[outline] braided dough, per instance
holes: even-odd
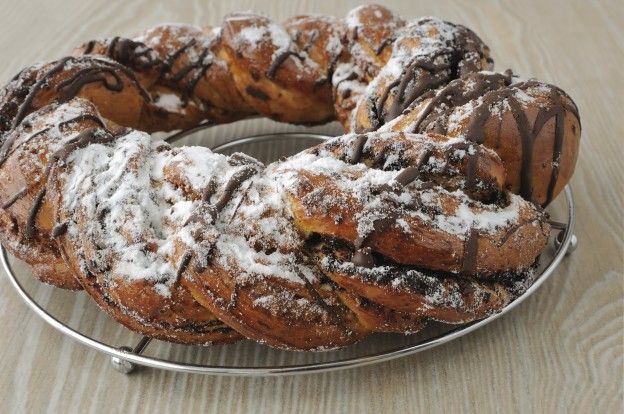
[[[348,345],[373,332],[416,332],[430,320],[459,323],[482,318],[502,308],[531,284],[536,262],[551,232],[543,208],[561,191],[574,171],[580,136],[580,123],[575,103],[559,88],[534,80],[520,81],[509,72],[493,73],[488,47],[468,28],[431,18],[405,21],[381,6],[361,6],[342,19],[318,16],[296,16],[279,25],[266,17],[248,13],[227,15],[222,28],[162,25],[131,39],[118,37],[91,41],[77,48],[71,57],[27,67],[0,91],[0,241],[11,253],[28,262],[41,280],[67,289],[84,289],[107,313],[130,329],[165,340],[197,344],[234,341],[244,336],[280,348],[318,350]],[[285,122],[310,124],[339,119],[348,134],[267,166],[244,154],[220,155],[199,147],[174,147],[150,138],[148,132],[190,128],[201,123],[221,123],[258,115]]]

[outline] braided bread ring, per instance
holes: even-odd
[[[380,6],[364,6],[351,11],[345,19],[301,15],[279,25],[264,17],[242,12],[227,17],[222,28],[164,25],[131,39],[117,37],[85,43],[70,57],[24,69],[0,92],[0,240],[9,251],[32,265],[35,274],[45,282],[72,289],[84,288],[103,309],[128,328],[162,339],[185,343],[228,342],[246,336],[281,348],[322,349],[347,345],[372,332],[414,332],[430,319],[453,323],[479,319],[501,308],[531,283],[534,264],[550,233],[544,212],[533,203],[548,204],[572,176],[578,151],[580,124],[575,104],[561,89],[536,81],[516,82],[509,73],[492,74],[488,49],[474,33],[464,27],[430,18],[407,22]],[[267,168],[246,155],[220,156],[200,148],[173,148],[131,128],[147,131],[186,129],[202,122],[224,123],[258,114],[285,122],[318,123],[334,119],[360,134],[341,137]]]

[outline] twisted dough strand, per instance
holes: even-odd
[[[70,57],[24,69],[0,93],[0,239],[11,252],[33,266],[35,274],[44,281],[72,289],[84,288],[104,310],[127,327],[161,339],[187,343],[225,342],[245,336],[274,346],[298,349],[322,349],[347,345],[372,332],[415,332],[432,319],[455,324],[480,318],[500,309],[531,283],[534,264],[550,233],[544,212],[532,202],[546,204],[561,190],[573,172],[580,132],[577,107],[561,89],[536,81],[517,82],[508,74],[488,72],[492,65],[488,49],[474,33],[463,27],[431,18],[407,22],[380,6],[364,6],[351,11],[345,20],[312,15],[295,17],[280,25],[263,16],[241,13],[228,16],[220,29],[165,25],[131,39],[117,37],[85,43]],[[172,148],[140,131],[186,129],[202,122],[221,123],[260,114],[283,122],[318,123],[338,118],[347,130],[355,131],[268,167],[241,153],[226,157],[202,148]]]

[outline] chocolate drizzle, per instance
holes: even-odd
[[[391,83],[388,88],[388,92],[384,93],[385,99],[380,103],[385,104],[390,88],[397,87],[396,94],[388,111],[383,117],[384,122],[394,119],[399,115],[413,102],[427,90],[435,88],[448,81],[451,65],[450,59],[441,59],[443,63],[434,63],[439,56],[444,56],[446,51],[441,51],[426,57],[420,56],[416,57],[412,63],[404,69],[397,83],[399,84]],[[378,105],[376,110],[380,115],[383,108]]]
[[[140,95],[147,101],[151,100],[148,93],[139,83],[134,73],[126,67],[116,62],[96,58],[92,56],[84,56],[80,57],[66,57],[51,65],[30,88],[19,105],[11,124],[11,129],[15,129],[32,110],[33,101],[43,88],[48,87],[53,77],[71,65],[79,65],[84,66],[66,79],[58,83],[55,88],[62,92],[59,98],[61,102],[69,100],[78,94],[84,85],[95,82],[100,82],[108,89],[114,92],[120,92],[124,86],[120,74],[124,74],[137,89]]]
[[[203,47],[194,61],[189,60],[187,64],[179,69],[175,73],[172,72],[175,62],[186,52],[197,45],[197,40],[192,38],[165,58],[162,63],[159,79],[179,89],[179,83],[193,73],[188,79],[185,85],[181,88],[183,102],[187,102],[190,98],[197,84],[213,64],[213,59],[208,59],[212,47],[212,43]]]
[[[20,135],[15,132],[5,140],[0,148],[0,165],[1,167],[11,154],[12,153],[11,149],[15,141]],[[47,132],[51,128],[47,127],[43,129],[32,134],[23,141],[24,143],[29,141],[34,138]]]
[[[549,85],[550,91],[548,98],[550,105],[541,107],[532,126],[529,121],[521,103],[515,95],[516,90],[523,91],[532,87],[544,86],[536,81],[531,80],[514,84],[509,87],[486,93],[483,97],[482,103],[475,109],[465,134],[467,140],[482,143],[485,138],[485,125],[491,116],[492,106],[497,102],[505,100],[508,104],[515,122],[521,140],[522,150],[522,156],[520,174],[520,195],[527,200],[533,201],[533,161],[534,143],[544,126],[551,118],[555,119],[555,132],[551,176],[548,186],[546,205],[552,200],[559,172],[559,163],[563,146],[565,114],[568,110],[578,118],[578,110],[566,103],[567,95],[557,88]]]
[[[387,37],[383,39],[383,40],[377,47],[375,50],[375,53],[378,57],[386,47],[393,44],[396,38],[392,37]]]
[[[419,166],[413,167],[415,166],[410,166],[405,168],[393,179],[397,182],[402,186],[406,186],[413,181],[419,176]]]
[[[303,62],[304,58],[291,49],[287,49],[278,54],[273,60],[266,74],[267,78],[273,80],[275,77],[278,70],[281,66],[286,60],[289,56],[293,56]]]
[[[564,131],[564,122],[565,112],[558,112],[555,116],[555,138],[553,150],[552,166],[551,177],[548,185],[546,204],[548,204],[552,201],[555,187],[557,182],[560,168],[560,163],[563,143]],[[538,125],[539,117],[534,126],[534,131],[536,130],[535,125]],[[535,131],[533,136],[536,136]]]
[[[192,251],[190,250],[186,250],[188,251],[185,251],[181,259],[177,269],[176,272],[176,279],[179,279],[182,274],[186,269],[193,255]]]
[[[471,147],[466,150],[467,163],[466,168],[466,177],[467,175],[466,187],[469,189],[474,189],[477,185],[477,181],[478,163],[479,159],[477,150]]]
[[[42,205],[44,197],[46,193],[46,189],[44,186],[37,194],[34,200],[33,205],[30,210],[27,218],[25,227],[24,231],[24,235],[27,240],[31,240],[36,233],[36,218],[39,211]]]
[[[82,53],[86,54],[90,54],[93,50],[95,46],[96,42],[95,40],[91,40],[85,44],[84,49]]]
[[[233,194],[240,185],[245,181],[256,173],[256,168],[252,166],[247,166],[236,172],[232,175],[226,184],[224,189],[219,199],[215,204],[215,207],[218,213],[225,207],[230,200]]]
[[[10,208],[14,203],[25,195],[28,191],[28,187],[24,187],[2,204],[2,208],[5,209]]]
[[[504,73],[471,73],[451,82],[437,92],[426,105],[414,122],[413,132],[423,132],[428,131],[443,134],[448,134],[448,118],[455,108],[481,98],[480,102],[470,115],[464,135],[467,140],[481,145],[486,138],[485,127],[492,116],[493,109],[501,102],[506,102],[515,121],[522,145],[522,154],[520,174],[520,194],[523,198],[533,201],[533,154],[534,142],[549,119],[555,118],[555,134],[554,138],[551,177],[548,185],[546,205],[552,200],[560,169],[559,165],[563,146],[565,118],[565,113],[570,112],[578,119],[578,111],[566,94],[558,88],[532,80],[513,83],[512,73],[508,70]],[[541,107],[532,126],[522,105],[516,96],[517,91],[524,91],[533,87],[545,87],[549,89],[548,104]],[[470,183],[474,183],[476,160],[471,157],[468,161],[467,175]]]
[[[183,67],[175,73],[171,73],[169,79],[175,83],[179,82],[183,79],[193,70],[198,68],[203,67],[203,63],[207,56],[209,52],[209,48],[204,48],[197,60],[189,63]],[[208,66],[207,64],[204,68],[204,71]]]
[[[2,166],[14,151],[22,145],[30,141],[36,137],[49,131],[52,127],[46,127],[34,133],[33,133],[19,143],[21,144],[12,150],[15,141],[19,136],[19,134],[14,133],[5,140],[0,148],[0,166]],[[92,121],[98,124],[99,126],[104,127],[104,123],[98,116],[90,114],[82,114],[71,119],[61,122],[57,125],[60,130],[68,124],[84,121]],[[4,203],[2,208],[8,208],[16,201],[24,195],[28,188],[24,188]]]
[[[107,89],[111,91],[118,92],[123,91],[123,82],[120,76],[116,73],[114,69],[110,68],[93,67],[79,70],[70,77],[57,85],[57,90],[61,92],[59,99],[60,102],[64,102],[76,96],[84,85],[91,83],[99,82]],[[110,77],[115,81],[111,82]]]
[[[254,175],[257,171],[256,167],[252,165],[247,165],[232,174],[228,181],[227,181],[219,198],[214,205],[207,205],[208,213],[211,217],[211,221],[214,222],[219,214],[231,199],[235,191],[239,188],[241,184]],[[217,186],[215,181],[211,178],[202,195],[202,201],[206,204],[210,202],[210,198],[215,194]],[[203,271],[205,267],[204,263],[195,263],[195,269],[199,272]],[[185,225],[196,218],[196,214],[201,214],[202,209],[192,214],[190,218],[183,224]]]
[[[43,185],[35,197],[33,204],[29,212],[24,231],[24,235],[26,239],[32,239],[35,235],[37,231],[36,226],[36,217],[42,205],[44,197],[46,193],[46,183],[53,167],[58,163],[65,160],[73,151],[93,143],[105,143],[111,141],[116,137],[106,131],[98,128],[90,128],[83,131],[75,137],[69,140],[59,149],[50,156],[41,178],[39,182]]]
[[[45,195],[45,188],[38,192],[35,198],[34,203],[28,216],[25,232],[26,238],[33,238],[35,231],[35,222],[36,216]],[[5,141],[0,149],[0,166],[4,164],[8,158],[15,150],[11,151],[15,141],[19,135],[14,133]],[[68,120],[61,122],[56,126],[60,129],[69,124],[86,120],[92,121],[103,127],[103,123],[99,117],[89,114],[82,114]],[[43,181],[47,180],[50,170],[52,164],[67,157],[63,152],[57,152],[50,157],[43,173]],[[18,200],[26,195],[31,187],[28,186],[23,188],[3,203],[2,208],[5,209],[9,208]],[[45,127],[29,136],[20,142],[20,145],[24,144],[36,137],[49,131],[52,127]],[[86,139],[79,134],[75,139],[79,139],[80,145],[85,145]],[[70,139],[65,145],[71,145]]]
[[[213,44],[203,47],[196,60],[188,63],[177,71],[172,72],[176,61],[188,50],[198,45],[197,39],[193,38],[161,60],[156,51],[143,43],[120,37],[113,37],[108,43],[104,55],[116,61],[140,71],[160,67],[159,80],[178,88],[182,93],[182,101],[187,103],[197,84],[214,61],[207,59]],[[88,54],[94,50],[95,42],[89,42],[83,53]],[[179,88],[178,83],[194,72],[183,87]]]
[[[465,185],[465,189],[472,190],[477,189],[478,180],[479,150],[473,142],[457,142],[447,148],[446,152],[446,157],[453,159],[453,153],[458,150],[464,151],[465,173],[466,178]],[[451,166],[447,163],[445,171]]]
[[[66,222],[62,222],[64,223],[56,224],[53,228],[51,234],[52,238],[57,238],[61,236],[67,232],[68,228],[68,223]]]
[[[468,236],[465,241],[464,248],[464,252],[461,272],[462,274],[471,275],[475,274],[477,269],[478,249],[478,241],[479,235],[477,230],[472,226],[469,231]]]
[[[246,180],[256,173],[256,168],[250,165],[248,165],[232,174],[225,186],[218,200],[212,205],[205,205],[194,212],[191,215],[182,225],[186,225],[191,222],[197,220],[198,216],[201,215],[209,214],[213,223],[216,219],[218,214],[227,204],[231,199],[234,193],[240,186]],[[202,194],[202,202],[206,204],[210,203],[210,200],[217,190],[217,185],[215,179],[211,178]]]
[[[85,113],[65,121],[63,121],[58,124],[58,129],[62,129],[66,126],[72,123],[76,123],[84,121],[90,121],[95,123],[102,128],[106,127],[104,123],[100,117],[96,115],[92,114]],[[28,140],[29,140],[33,137],[29,137]]]
[[[398,211],[391,211],[384,217],[373,222],[373,231],[367,234],[363,237],[358,237],[354,243],[355,251],[352,257],[351,261],[357,266],[370,268],[375,266],[375,260],[370,247],[366,246],[367,241],[379,234],[383,232],[396,222],[398,215]],[[431,154],[430,151],[426,151],[420,158],[415,166],[409,166],[405,168],[395,176],[394,181],[399,184],[401,188],[405,187],[418,178],[420,169],[429,158]],[[387,186],[384,189],[392,191],[392,186]]]
[[[413,35],[416,37],[431,38],[431,29],[435,28],[439,32],[452,30],[453,39],[447,39],[441,36],[436,39],[437,44],[433,53],[419,54],[417,48],[412,52],[413,58],[405,67],[397,79],[387,81],[378,99],[372,94],[368,107],[368,118],[372,127],[368,130],[376,130],[384,124],[394,119],[415,103],[435,95],[435,89],[446,84],[451,81],[465,75],[489,68],[492,59],[488,59],[488,49],[474,32],[460,25],[444,22],[440,23],[447,27],[438,27],[440,22],[427,18],[419,20]],[[375,53],[380,54],[386,45],[394,43],[394,39],[388,37],[379,46]],[[365,128],[361,125],[356,125],[356,132],[365,132]],[[391,95],[392,101],[388,108],[386,104]]]
[[[149,69],[162,63],[158,58],[156,52],[152,49],[148,47],[143,43],[132,40],[131,39],[123,38],[117,36],[111,40],[106,49],[106,56],[123,64],[134,68],[140,71]],[[91,53],[86,48],[84,54]]]
[[[267,101],[271,98],[263,91],[259,89],[252,86],[248,86],[245,88],[245,92],[249,95],[255,98],[263,101]]]
[[[207,185],[202,194],[202,201],[207,203],[214,194],[216,190],[217,186],[214,177],[211,177],[211,178]]]
[[[184,44],[179,48],[169,55],[163,60],[163,64],[161,70],[161,79],[169,72],[170,72],[175,62],[185,51],[193,46],[198,41],[194,38]]]
[[[56,74],[59,73],[72,58],[67,57],[60,60],[49,69],[31,88],[19,107],[18,111],[14,117],[11,125],[11,129],[14,129],[23,119],[31,108],[32,102],[41,88],[48,84],[49,80]]]
[[[293,264],[293,273],[303,282],[305,290],[311,298],[313,298],[317,305],[323,309],[326,313],[333,323],[339,326],[344,329],[347,329],[343,321],[343,320],[332,306],[328,304],[310,282],[309,280],[296,269]]]
[[[320,33],[318,29],[313,29],[312,31],[308,32],[308,38],[304,46],[303,46],[302,50],[307,53],[311,49],[315,42],[319,39],[319,35]],[[298,35],[295,40],[297,41],[298,39]],[[302,32],[298,32],[299,35]]]
[[[348,162],[352,164],[359,163],[362,157],[364,148],[368,139],[368,136],[364,134],[356,136],[354,142],[354,147],[351,154],[348,158]]]
[[[481,72],[471,73],[461,78],[452,81],[443,88],[438,91],[427,104],[416,120],[413,128],[413,132],[421,132],[428,129],[431,123],[435,121],[435,133],[446,134],[448,126],[447,124],[442,125],[439,121],[447,118],[450,113],[454,108],[465,104],[484,95],[488,91],[499,89],[510,85],[512,80],[512,75],[511,71],[507,71],[503,74],[499,73],[485,73]],[[471,85],[470,89],[466,88],[467,83]]]

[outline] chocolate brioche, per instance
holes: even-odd
[[[252,13],[227,15],[221,28],[162,25],[133,38],[116,37],[90,41],[75,49],[72,56],[22,69],[0,92],[0,241],[11,253],[30,264],[40,280],[68,289],[84,289],[108,314],[132,330],[164,340],[193,344],[233,341],[245,337],[280,348],[317,350],[346,346],[373,332],[417,332],[431,320],[457,324],[481,318],[501,309],[532,284],[534,269],[551,231],[543,208],[563,189],[574,171],[580,136],[579,112],[571,98],[556,86],[493,71],[488,47],[469,28],[432,18],[405,21],[379,5],[357,7],[343,19],[320,16],[297,16],[281,24]],[[218,155],[203,147],[174,147],[150,137],[149,132],[191,128],[203,123],[217,124],[259,115],[283,122],[311,124],[340,120],[347,134],[267,166],[244,154]]]

